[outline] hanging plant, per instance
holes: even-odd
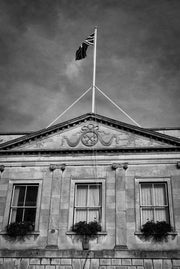
[[[13,241],[20,240],[20,241],[25,239],[34,229],[34,223],[30,222],[15,222],[8,224],[6,227],[6,235],[8,238],[9,239]]]
[[[148,221],[142,226],[141,230],[142,236],[145,240],[149,240],[151,239],[156,242],[160,242],[168,240],[167,239],[168,233],[172,232],[173,230],[172,226],[168,223],[165,221],[158,221],[156,222],[152,221]]]
[[[101,231],[101,225],[97,222],[96,221],[87,223],[86,221],[80,221],[72,226],[72,231],[76,233],[76,234],[82,242],[83,249],[89,249],[89,240],[91,240],[97,238],[97,233]]]

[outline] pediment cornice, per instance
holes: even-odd
[[[176,147],[180,147],[180,139],[150,130],[115,120],[107,117],[92,113],[88,113],[72,119],[52,126],[35,132],[28,133],[28,134],[1,144],[0,149],[2,151],[8,151],[24,145],[30,142],[36,141],[39,139],[43,139],[49,136],[59,132],[65,132],[71,128],[76,127],[88,121],[94,121],[116,129],[117,130],[121,130],[129,132],[132,134],[139,135],[143,136],[143,137],[152,139],[158,142],[161,142],[166,144],[163,148],[171,147],[169,148]],[[151,149],[146,148],[150,151]],[[75,149],[72,150],[75,151]],[[38,151],[41,152],[41,150]]]

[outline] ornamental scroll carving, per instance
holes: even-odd
[[[85,146],[88,147],[92,147],[96,145],[99,141],[103,146],[110,146],[112,143],[114,139],[117,145],[119,139],[117,135],[113,134],[112,135],[99,130],[99,126],[92,123],[87,124],[89,125],[85,125],[82,127],[80,132],[76,133],[76,138],[68,138],[67,136],[63,136],[63,139],[67,142],[68,146],[72,147],[76,147],[80,142]],[[106,139],[104,139],[104,136],[106,136]],[[108,135],[108,139],[107,137]]]

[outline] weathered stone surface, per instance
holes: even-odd
[[[153,267],[152,260],[148,259],[145,259],[144,262],[144,269],[153,269]]]
[[[162,262],[162,268],[165,269],[172,269],[172,261],[169,259],[163,259]]]
[[[143,265],[143,260],[141,259],[132,259],[132,265]]]
[[[60,264],[61,263],[61,259],[52,258],[51,263],[52,264]]]
[[[162,264],[162,260],[160,260],[156,259],[158,260],[153,260],[154,269],[163,269]]]
[[[131,265],[131,259],[122,259],[122,265]]]
[[[173,259],[173,266],[180,266],[180,259]]]
[[[100,259],[100,265],[111,265],[111,259]]]
[[[40,264],[40,259],[36,258],[32,258],[31,260],[30,258],[30,264]]]
[[[61,259],[61,264],[66,265],[71,265],[71,259]]]
[[[112,265],[121,265],[121,259],[112,259]]]
[[[50,264],[50,259],[48,258],[42,258],[41,263],[42,264],[47,264],[45,265]]]

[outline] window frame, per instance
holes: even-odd
[[[101,197],[102,195],[101,208],[102,208],[101,213],[102,214],[101,221],[102,231],[105,231],[105,178],[100,178],[96,179],[92,178],[76,178],[72,177],[71,179],[70,194],[69,214],[68,223],[68,230],[71,234],[71,228],[73,224],[74,218],[74,211],[75,199],[75,195],[76,185],[79,184],[101,184],[101,192],[102,190]]]
[[[140,233],[141,225],[141,215],[140,204],[141,206],[140,199],[140,194],[141,190],[140,185],[142,183],[151,183],[149,184],[156,183],[165,183],[166,185],[166,187],[168,206],[169,222],[170,224],[173,228],[175,231],[175,226],[173,210],[172,189],[171,178],[163,177],[165,178],[159,177],[138,177],[136,178],[135,179],[135,233]]]
[[[101,216],[100,218],[102,221],[102,185],[103,184],[95,182],[97,183],[76,183],[75,186],[75,198],[74,202],[73,219],[73,223],[75,224],[74,220],[76,219],[76,215],[78,210],[84,210],[86,213],[86,218],[88,221],[89,217],[89,212],[92,210],[98,210]],[[89,201],[89,192],[91,187],[89,186],[96,186],[96,184],[99,188],[100,193],[101,191],[100,198],[100,205],[98,206],[90,206]],[[87,192],[86,201],[86,205],[84,206],[79,206],[77,205],[78,189],[79,186],[87,186]],[[101,222],[100,223],[101,225]]]
[[[10,221],[11,207],[11,206],[13,195],[14,186],[19,185],[38,185],[37,199],[36,204],[36,209],[35,226],[34,231],[31,233],[39,232],[39,228],[40,210],[41,195],[42,189],[42,179],[38,180],[27,179],[25,180],[11,180],[9,181],[8,192],[6,202],[5,211],[3,221],[3,230],[5,230],[5,228],[9,222]]]

